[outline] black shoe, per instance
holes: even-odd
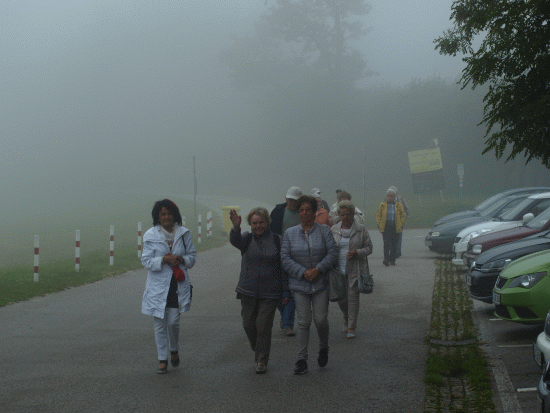
[[[167,373],[168,360],[159,360],[159,365],[157,371],[158,374],[163,374]]]
[[[320,367],[324,367],[327,365],[328,361],[328,348],[323,348],[319,350],[318,360],[317,358],[317,360]]]
[[[176,350],[175,352],[171,351],[171,364],[174,368],[175,367],[179,366],[180,362],[180,360],[178,352]]]
[[[396,263],[394,262],[390,262],[390,265],[396,265]]]
[[[388,266],[390,265],[389,262],[384,260],[383,263],[383,265]]]
[[[308,371],[307,361],[301,359],[297,361],[295,365],[294,374],[299,375],[307,373]]]

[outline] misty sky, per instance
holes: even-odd
[[[244,96],[234,90],[218,60],[220,50],[229,44],[232,35],[251,31],[254,20],[265,8],[263,0],[150,1],[146,0],[3,0],[0,4],[0,137],[2,144],[0,159],[0,181],[5,200],[29,199],[31,193],[77,191],[82,188],[93,191],[154,191],[162,181],[162,190],[192,190],[191,165],[193,155],[198,155],[202,189],[212,194],[232,188],[216,186],[216,177],[234,173],[236,178],[243,172],[242,168],[233,172],[228,162],[243,163],[234,154],[239,153],[244,159],[255,155],[254,143],[242,135],[256,123],[254,108],[248,105]],[[460,59],[441,56],[434,50],[433,39],[451,26],[449,20],[451,0],[393,1],[371,0],[372,11],[366,18],[371,31],[361,48],[370,67],[381,75],[365,81],[366,86],[381,83],[403,85],[415,78],[426,78],[435,75],[454,80],[464,66]],[[165,183],[185,175],[183,188],[173,188]],[[227,160],[222,154],[232,154]]]

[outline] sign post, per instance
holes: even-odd
[[[413,182],[413,188],[415,193],[420,194],[432,191],[440,191],[442,192],[445,187],[440,148],[435,148],[408,152],[409,163]]]
[[[462,195],[463,197],[462,191],[463,185],[464,169],[464,165],[462,164],[457,164],[457,174],[459,178],[459,183],[461,199],[462,202]]]

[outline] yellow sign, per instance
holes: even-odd
[[[416,151],[408,152],[409,163],[411,172],[413,174],[418,173],[438,170],[443,168],[442,163],[441,157],[440,148],[433,148],[435,149],[420,150]]]

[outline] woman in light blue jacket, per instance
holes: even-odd
[[[191,287],[188,269],[192,268],[196,260],[196,251],[192,242],[190,231],[182,226],[182,219],[178,208],[171,200],[166,199],[156,202],[152,210],[153,226],[144,235],[144,242],[141,262],[148,272],[144,294],[142,300],[142,313],[154,317],[154,326],[159,364],[157,374],[167,373],[168,359],[168,348],[171,353],[171,365],[176,368],[179,364],[179,330],[180,314],[189,310],[191,302]]]
[[[310,329],[312,317],[318,332],[319,340],[319,353],[317,361],[320,367],[327,366],[329,349],[328,342],[329,331],[328,320],[328,307],[329,303],[327,286],[328,280],[325,274],[328,270],[338,259],[338,250],[329,226],[315,223],[317,204],[315,197],[303,195],[297,199],[301,224],[290,228],[285,231],[281,250],[281,259],[283,267],[289,274],[289,288],[293,292],[296,304],[297,338],[299,347],[297,360],[294,371],[295,375],[307,373],[308,346]]]

